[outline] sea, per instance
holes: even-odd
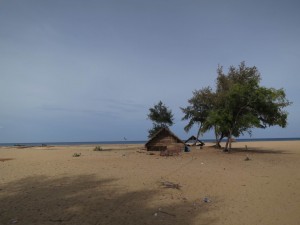
[[[44,142],[24,143],[0,143],[0,146],[57,146],[76,145],[94,145],[115,144],[144,144],[147,142],[146,140],[142,141],[127,141],[123,140],[125,141],[105,141],[85,142]],[[296,138],[240,138],[242,139],[238,138],[235,140],[238,142],[247,142],[268,141],[299,141],[300,137]],[[214,139],[201,139],[204,143],[207,142],[213,142],[216,140]],[[227,141],[223,138],[223,142]]]

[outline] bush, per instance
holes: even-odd
[[[94,151],[103,151],[103,148],[100,146],[96,146],[94,149]]]
[[[81,155],[81,153],[75,153],[74,152],[73,157],[80,157]]]

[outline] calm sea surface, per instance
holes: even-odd
[[[18,145],[33,146],[52,145],[50,146],[70,145],[92,145],[111,144],[144,144],[148,141],[100,141],[98,142],[50,142],[30,143],[0,143],[0,146],[11,146]],[[237,142],[242,142],[261,141],[296,141],[300,140],[300,138],[252,138],[248,139],[236,139]],[[216,140],[212,139],[202,139],[203,142],[213,142]],[[226,139],[222,140],[226,142]]]

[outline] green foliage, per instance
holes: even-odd
[[[164,127],[166,128],[173,125],[174,117],[171,110],[160,101],[159,100],[158,104],[154,105],[153,108],[149,108],[150,113],[146,116],[153,122],[153,126],[149,131],[148,129],[149,134],[148,137],[150,138],[159,130]]]
[[[211,129],[211,126],[210,126],[206,123],[209,113],[213,108],[216,100],[216,95],[212,91],[211,87],[206,87],[199,90],[195,90],[193,93],[193,97],[188,100],[189,105],[185,108],[181,107],[182,112],[184,113],[184,118],[183,116],[182,120],[189,120],[188,124],[183,128],[187,132],[195,125],[199,126],[198,134],[197,135],[197,140],[199,137],[200,133],[205,131]]]
[[[189,105],[185,108],[181,108],[182,112],[185,114],[182,120],[189,120],[189,121],[188,125],[184,128],[187,132],[191,129],[194,124],[196,124],[200,125],[204,123],[207,118],[208,114],[210,110],[213,106],[214,98],[215,97],[210,87],[207,87],[200,90],[197,90],[193,92],[193,96],[192,98],[188,100]]]
[[[80,157],[81,155],[81,153],[75,153],[74,152],[73,157]]]
[[[148,130],[148,138],[150,138],[154,136],[160,129],[164,127],[163,125],[160,125],[153,123],[153,127],[152,128]]]
[[[214,93],[209,87],[193,92],[193,101],[189,100],[190,105],[186,108],[181,108],[185,115],[183,119],[190,120],[186,128],[190,128],[195,122],[201,124],[199,132],[205,132],[213,128],[215,129],[216,139],[226,136],[230,141],[232,136],[237,137],[246,132],[251,135],[252,128],[265,128],[269,126],[277,125],[281,127],[286,127],[287,123],[287,117],[288,113],[282,109],[292,104],[287,99],[283,89],[268,88],[260,86],[261,77],[256,67],[247,67],[243,61],[237,68],[231,66],[227,74],[223,73],[223,68],[219,66],[217,70],[218,75],[216,85],[216,90]],[[204,95],[205,90],[210,90],[210,95]],[[226,149],[230,143],[226,142]]]
[[[103,151],[103,148],[100,146],[96,146],[94,149],[94,151]]]
[[[154,105],[154,107],[149,109],[150,113],[148,114],[148,118],[157,124],[161,124],[165,126],[169,126],[173,125],[173,116],[172,111],[167,108],[162,102],[163,101],[159,101],[158,104]]]

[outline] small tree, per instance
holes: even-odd
[[[149,108],[150,113],[146,116],[153,122],[153,129],[152,127],[149,131],[148,129],[149,134],[148,137],[150,138],[159,130],[164,127],[167,128],[170,126],[172,126],[174,124],[174,120],[172,112],[168,107],[163,104],[162,101],[159,101],[158,104],[154,105],[153,108]]]

